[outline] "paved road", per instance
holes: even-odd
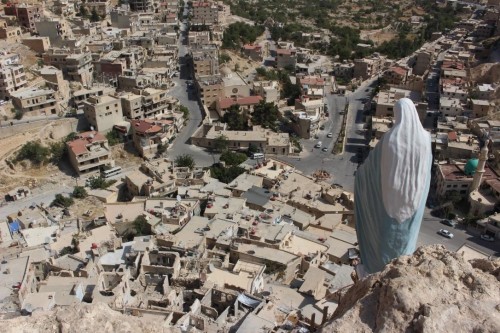
[[[332,176],[330,183],[340,184],[345,189],[349,191],[353,191],[354,185],[354,178],[358,163],[358,159],[359,149],[363,150],[366,142],[364,130],[363,115],[364,99],[368,98],[371,93],[371,89],[370,85],[374,84],[375,78],[363,83],[357,90],[347,97],[335,95],[326,95],[329,114],[329,119],[325,124],[325,130],[320,131],[318,139],[302,140],[303,150],[299,158],[295,157],[286,157],[280,158],[293,165],[307,175],[312,174],[315,170],[322,169],[327,170]],[[349,111],[347,115],[346,130],[346,144],[344,154],[335,155],[332,153],[334,143],[340,131],[343,116],[339,112],[343,110],[346,102],[349,102]],[[317,141],[321,141],[324,147],[328,147],[328,151],[324,153],[321,149],[313,148]],[[327,138],[327,134],[331,132],[334,138]]]
[[[441,219],[430,215],[430,211],[426,208],[417,244],[419,245],[441,244],[445,245],[448,250],[453,251],[457,251],[464,243],[489,255],[493,255],[500,256],[500,241],[488,242],[481,239],[479,230],[474,229],[472,228],[466,229],[460,226],[453,228],[440,223]],[[450,231],[455,236],[451,239],[445,238],[437,233],[441,229],[445,229]]]
[[[20,120],[15,120],[15,119],[4,121],[5,120],[0,120],[0,128],[5,127],[15,126],[21,124],[30,123],[41,122],[45,122],[49,120],[52,120],[63,119],[57,115],[48,115],[46,116],[38,116],[26,117]]]
[[[214,162],[214,157],[205,150],[190,144],[189,142],[192,135],[200,125],[203,119],[201,108],[198,98],[193,90],[188,88],[186,83],[191,77],[187,64],[186,55],[188,54],[187,39],[187,25],[183,22],[180,27],[180,34],[178,44],[179,50],[178,54],[179,58],[180,73],[179,78],[174,78],[175,86],[169,90],[169,94],[179,99],[180,104],[186,106],[189,110],[189,119],[185,126],[177,136],[172,146],[168,151],[168,157],[172,159],[183,154],[189,154],[193,156],[197,166],[211,166]],[[187,14],[187,3],[186,1],[184,13]]]

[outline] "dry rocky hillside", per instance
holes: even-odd
[[[413,256],[404,256],[392,262],[382,272],[375,274],[356,284],[345,293],[332,319],[320,332],[433,332],[500,332],[500,261],[476,260],[469,262],[465,261],[461,254],[447,251],[441,244],[419,248]]]

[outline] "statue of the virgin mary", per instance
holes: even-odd
[[[420,122],[414,103],[410,99],[402,98],[395,104],[394,125],[383,137],[357,172],[355,183],[355,207],[356,229],[360,249],[361,261],[365,273],[373,273],[381,270],[391,260],[401,255],[411,254],[415,249],[430,184],[432,159],[430,134],[424,130]]]

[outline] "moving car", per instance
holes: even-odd
[[[452,233],[445,229],[441,229],[438,231],[438,235],[439,234],[445,237],[450,239],[454,237],[454,235]]]
[[[493,242],[494,240],[495,239],[491,236],[486,234],[483,234],[479,237],[481,237],[481,239],[489,242]]]
[[[451,227],[455,227],[456,225],[457,224],[453,221],[448,219],[444,219],[440,221],[441,223]]]
[[[328,133],[327,136],[327,138],[332,138],[333,136],[333,134],[332,133]]]

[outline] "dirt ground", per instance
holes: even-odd
[[[382,29],[374,30],[361,30],[360,35],[361,39],[366,40],[370,40],[374,42],[377,47],[379,45],[386,41],[390,41],[391,40],[397,36],[397,34],[393,32],[390,28],[390,26],[387,27]]]
[[[260,66],[260,63],[255,61],[246,59],[242,57],[239,53],[234,52],[230,50],[225,50],[222,52],[228,54],[231,59],[231,61],[225,64],[225,65],[233,71],[235,71],[236,65],[238,66],[238,73],[239,73],[243,76],[247,75],[253,71],[256,68]]]

